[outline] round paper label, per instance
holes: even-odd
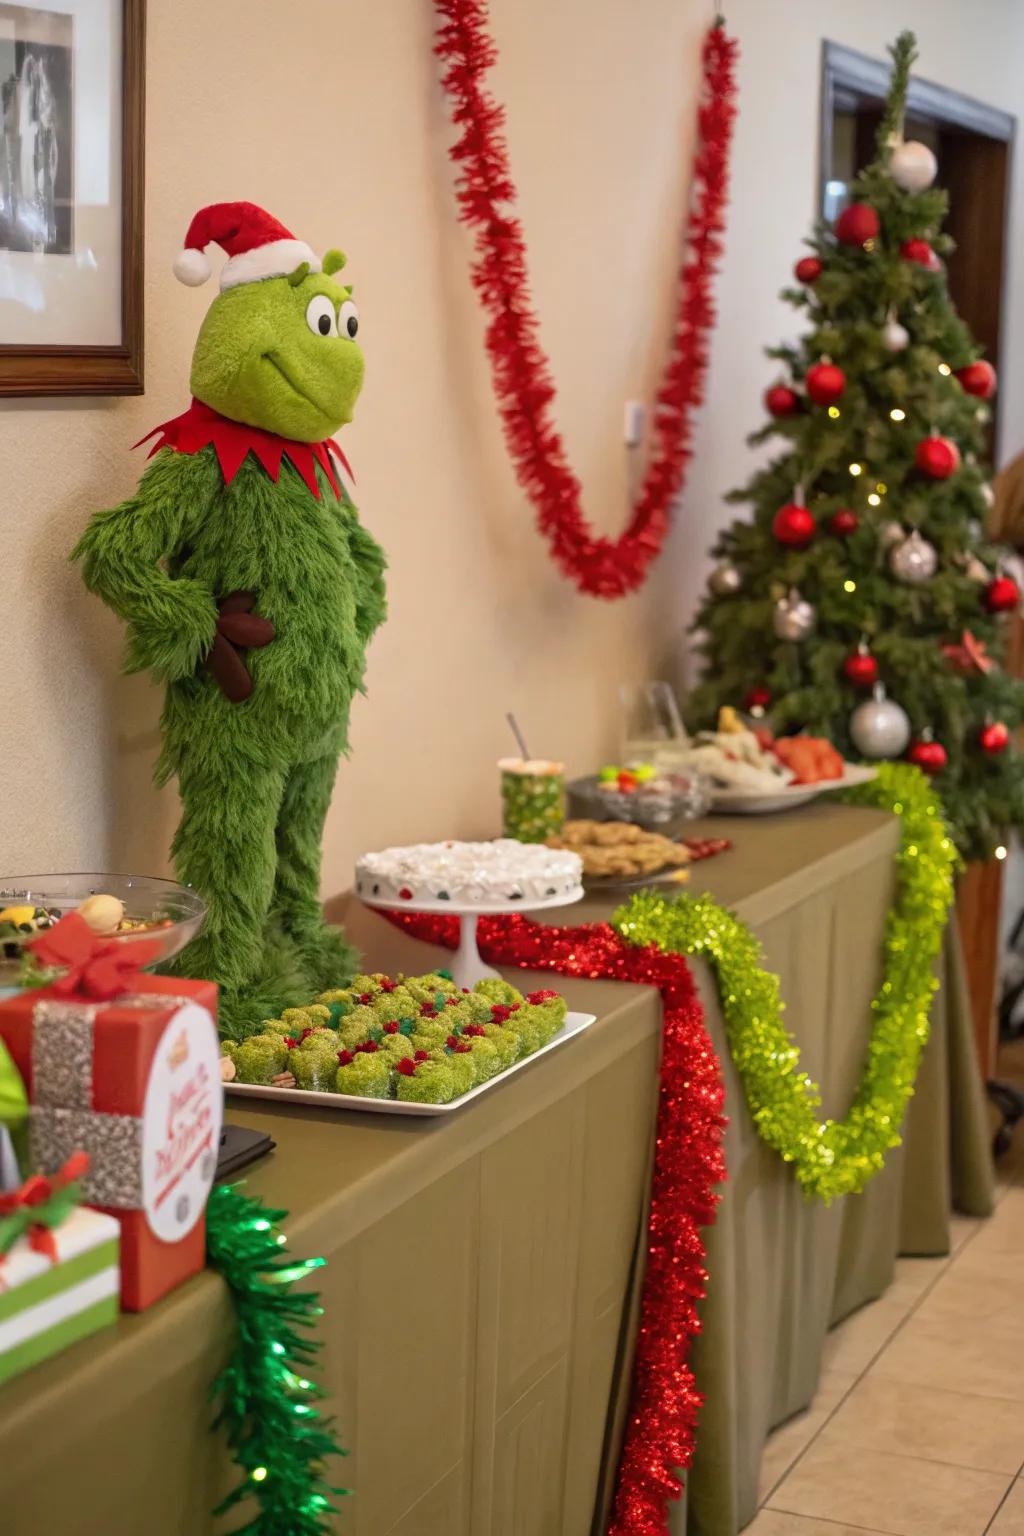
[[[149,1227],[158,1238],[173,1243],[187,1235],[202,1216],[213,1181],[219,1149],[223,1102],[217,1033],[208,1010],[191,1002],[180,1007],[167,1024],[155,1051],[144,1101],[142,1139],[143,1174],[142,1181],[143,1208]]]

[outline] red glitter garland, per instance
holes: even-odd
[[[688,1364],[689,1346],[700,1327],[697,1308],[705,1293],[707,1278],[701,1228],[713,1221],[717,1202],[714,1186],[725,1179],[722,1071],[704,1024],[704,1013],[685,957],[626,944],[607,923],[564,927],[541,925],[519,915],[479,918],[479,945],[489,962],[580,977],[613,979],[657,987],[663,999],[664,1019],[656,1145],[648,1229],[648,1247],[628,1422],[618,1470],[614,1509],[607,1536],[664,1536],[669,1501],[678,1498],[684,1485],[678,1472],[691,1464],[700,1399]],[[416,938],[455,949],[458,942],[458,918],[401,912],[383,914]]]
[[[703,85],[686,248],[679,279],[679,299],[665,371],[657,393],[651,460],[626,532],[617,540],[593,535],[582,510],[580,486],[550,411],[555,392],[550,365],[538,341],[538,322],[530,306],[526,251],[521,224],[512,211],[517,200],[503,130],[506,114],[485,88],[484,79],[498,52],[489,34],[487,0],[434,0],[441,21],[435,51],[446,64],[443,82],[460,136],[449,152],[458,169],[457,192],[461,220],[474,230],[476,253],[471,273],[488,320],[486,338],[495,392],[517,478],[533,502],[539,528],[560,568],[584,593],[611,599],[638,590],[667,536],[670,506],[681,489],[689,457],[692,410],[702,402],[708,359],[708,336],[715,317],[711,284],[721,251],[735,93],[734,70],[737,46],[719,23],[708,29],[703,48]]]

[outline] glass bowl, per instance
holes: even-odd
[[[0,876],[0,910],[13,906],[30,906],[63,916],[77,907],[89,896],[101,893],[116,897],[124,904],[124,918],[157,926],[105,935],[127,950],[141,941],[159,942],[159,953],[146,964],[149,969],[177,954],[198,932],[206,915],[206,904],[195,891],[166,878],[95,873],[54,873],[50,874]],[[11,952],[11,945],[21,946],[36,935],[31,931],[0,934],[0,965],[6,982],[20,967],[20,952]]]
[[[581,814],[597,820],[621,821],[637,825],[646,830],[673,836],[688,822],[704,815],[710,807],[711,793],[707,781],[699,774],[689,771],[662,772],[653,783],[641,785],[636,791],[622,792],[615,783],[602,783],[596,775],[574,781],[569,786],[575,814]]]

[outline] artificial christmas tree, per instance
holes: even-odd
[[[930,185],[935,160],[902,139],[902,118],[915,39],[904,32],[892,49],[893,76],[874,163],[854,181],[850,205],[831,228],[820,225],[796,271],[802,285],[783,294],[812,324],[802,343],[769,350],[785,371],[779,383],[799,396],[799,410],[777,414],[750,442],[782,437],[785,450],[729,500],[752,504],[755,518],[733,523],[719,538],[714,555],[739,578],[731,591],[712,590],[696,617],[707,676],[690,701],[692,724],[709,725],[721,705],[739,704],[756,689],[769,693],[775,731],[826,734],[845,755],[859,756],[871,740],[925,764],[943,798],[961,850],[969,857],[988,858],[1008,827],[1024,823],[1024,762],[1015,750],[992,749],[1024,715],[1024,687],[998,668],[1006,613],[1019,603],[1017,585],[999,569],[999,550],[981,540],[989,487],[980,459],[995,373],[978,353],[949,296],[942,259],[952,244],[941,232],[947,195]],[[880,708],[899,708],[909,719],[909,731],[864,731],[864,715]],[[875,682],[890,702],[865,704],[864,691]]]

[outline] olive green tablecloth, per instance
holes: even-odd
[[[597,1536],[603,1529],[626,1404],[656,1099],[660,1006],[655,992],[604,982],[562,982],[571,1007],[600,1015],[589,1031],[453,1114],[429,1122],[229,1101],[231,1119],[272,1131],[279,1150],[250,1173],[249,1189],[293,1213],[286,1227],[296,1253],[326,1255],[323,1376],[350,1455],[340,1475],[355,1492],[338,1527],[352,1536]],[[673,1536],[730,1536],[753,1516],[760,1452],[767,1432],[812,1397],[826,1328],[889,1284],[896,1252],[945,1252],[949,1204],[984,1213],[992,1198],[986,1129],[955,937],[946,945],[930,1043],[901,1149],[863,1195],[826,1208],[803,1201],[786,1166],[756,1138],[727,1054],[721,1015],[707,974],[695,967],[726,1081],[728,1175],[717,1224],[707,1233],[711,1282],[693,1362],[706,1399],[687,1499],[671,1512]],[[207,1273],[158,1306],[0,1388],[0,1461],[8,1479],[0,1530],[9,1536],[203,1536],[216,1528],[207,1511],[231,1478],[223,1446],[208,1431],[207,1387],[230,1345],[231,1309],[218,1280]],[[700,830],[734,837],[735,850],[695,869],[693,883],[733,906],[755,927],[782,979],[789,1024],[833,1114],[844,1114],[861,1072],[897,838],[895,822],[877,812],[820,804],[788,817],[709,823]],[[425,969],[438,954],[356,907],[349,925],[373,968]],[[574,922],[608,916],[612,902],[591,900],[550,917]]]

